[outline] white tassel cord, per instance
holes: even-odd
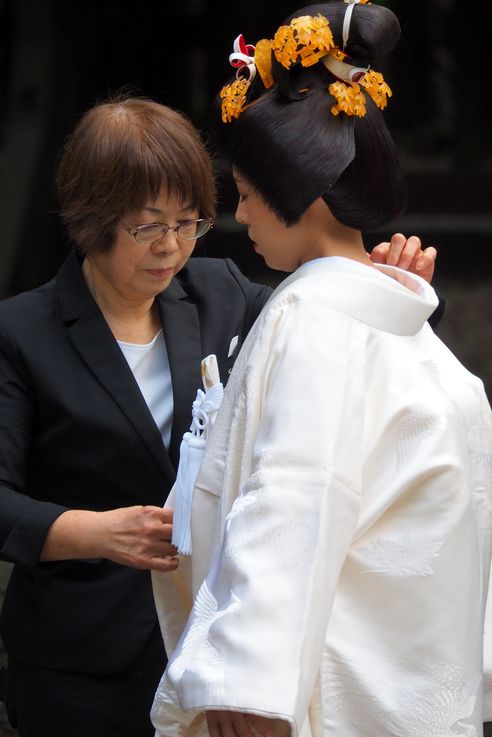
[[[193,418],[190,431],[184,434],[180,449],[180,458],[174,490],[175,498],[172,541],[181,555],[191,555],[192,550],[191,537],[191,512],[193,495],[196,479],[202,462],[209,430],[213,423],[223,398],[223,387],[220,382],[212,384],[219,376],[215,356],[210,356],[202,361],[202,371],[204,387],[210,387],[205,393],[199,388],[192,410]]]
[[[194,436],[190,431],[183,436],[180,448],[180,458],[175,485],[175,504],[174,508],[172,542],[177,548],[179,553],[183,555],[191,555],[191,510],[192,500],[195,483],[202,460],[206,443],[204,438]]]

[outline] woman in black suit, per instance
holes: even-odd
[[[100,105],[85,115],[65,148],[59,169],[58,188],[62,214],[75,248],[51,283],[6,301],[0,306],[0,550],[3,558],[15,563],[2,614],[2,634],[8,654],[20,735],[101,735],[152,735],[148,712],[165,655],[156,622],[148,570],[172,570],[177,564],[170,541],[171,517],[161,506],[173,482],[180,439],[190,423],[191,402],[201,382],[199,360],[210,352],[217,353],[223,377],[232,365],[234,350],[268,297],[269,289],[246,280],[231,261],[196,259],[185,266],[198,238],[211,227],[214,210],[214,181],[210,159],[196,131],[181,115],[151,101],[128,100]]]
[[[200,359],[215,352],[222,378],[227,376],[241,342],[270,294],[269,288],[249,282],[229,260],[189,259],[197,241],[211,226],[214,213],[214,180],[209,157],[196,131],[183,116],[155,102],[132,99],[101,104],[86,113],[66,145],[59,168],[58,189],[62,216],[74,247],[54,281],[0,304],[0,557],[15,564],[2,611],[1,632],[9,657],[8,706],[22,737],[144,737],[153,733],[148,714],[165,656],[155,614],[149,570],[170,571],[178,565],[171,539],[171,516],[161,507],[173,482],[181,436],[189,428],[191,403],[201,382]],[[418,239],[394,240],[389,258],[404,264],[424,259],[424,272],[432,273],[434,250],[421,251]]]

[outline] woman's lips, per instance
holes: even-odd
[[[147,272],[148,273],[152,276],[159,279],[165,279],[169,277],[172,273],[172,269],[170,268],[166,268],[168,269],[148,269]]]

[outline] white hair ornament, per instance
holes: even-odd
[[[343,0],[348,6],[345,12],[342,30],[342,48],[345,49],[348,41],[350,31],[350,27],[352,16],[353,11],[356,4],[365,4],[369,0]]]

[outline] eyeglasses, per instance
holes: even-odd
[[[157,223],[143,224],[132,228],[122,223],[123,228],[139,243],[145,245],[151,245],[166,235],[169,230],[174,231],[179,238],[185,240],[196,240],[208,232],[214,226],[214,222],[210,217],[184,221],[177,226],[170,226],[164,223]]]

